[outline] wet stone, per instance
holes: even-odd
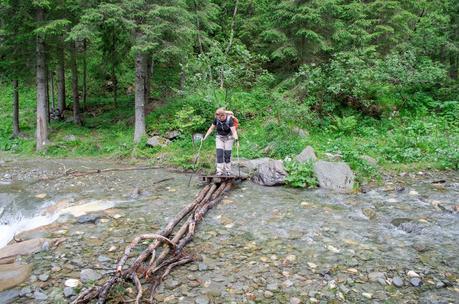
[[[37,291],[34,292],[33,297],[35,300],[40,301],[44,301],[48,299],[48,296],[42,292],[41,292],[37,290]]]
[[[263,293],[263,294],[265,298],[272,298],[274,294],[270,291],[268,290]]]
[[[204,271],[208,270],[208,268],[207,264],[201,262],[201,263],[198,264],[198,267],[199,271]]]
[[[111,261],[112,260],[108,257],[103,255],[100,255],[97,259],[98,261],[102,263]]]
[[[49,279],[49,274],[41,274],[43,275],[39,275],[38,278],[40,281],[45,282]]]
[[[76,290],[75,292],[74,288],[70,287],[65,287],[63,291],[65,297],[68,298],[73,296],[76,295]]]
[[[83,282],[88,282],[100,280],[101,276],[99,273],[92,269],[83,269],[80,274],[80,280]]]
[[[397,287],[402,287],[404,284],[403,280],[399,277],[394,277],[392,281],[392,284]]]
[[[25,286],[27,287],[22,288],[19,293],[20,296],[23,297],[27,295],[31,295],[32,291],[30,287],[29,286]]]
[[[210,302],[208,297],[206,296],[200,296],[196,298],[195,301],[196,304],[209,304],[209,302]]]
[[[101,216],[91,215],[83,215],[79,217],[78,218],[77,222],[80,224],[89,223],[95,223],[100,217]]]
[[[165,283],[166,288],[170,289],[174,289],[180,285],[182,283],[176,280],[167,280]]]
[[[410,279],[410,284],[415,287],[419,287],[422,283],[421,279],[416,277]]]
[[[17,298],[20,296],[20,292],[19,289],[11,289],[1,292],[0,293],[0,303],[6,303],[4,304],[11,303]]]

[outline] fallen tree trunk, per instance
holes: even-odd
[[[72,303],[75,304],[88,303],[89,301],[97,299],[97,303],[105,303],[109,295],[110,290],[117,284],[127,281],[131,281],[137,290],[136,298],[131,300],[139,304],[144,296],[141,278],[145,284],[150,284],[150,289],[149,301],[153,303],[155,294],[158,287],[173,268],[190,262],[196,260],[196,257],[183,251],[184,247],[191,241],[196,231],[196,227],[202,220],[207,212],[221,200],[225,192],[229,190],[232,185],[231,181],[225,181],[219,184],[206,185],[197,195],[193,202],[185,207],[172,219],[168,223],[162,230],[153,234],[148,233],[137,236],[131,242],[125,249],[117,264],[116,269],[102,286],[95,286],[89,289],[83,290]],[[143,250],[135,259],[131,259],[131,265],[125,268],[126,263],[129,261],[131,252],[138,244],[141,240],[152,240],[148,247]],[[173,233],[174,229],[182,222],[181,226]]]

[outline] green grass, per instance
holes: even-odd
[[[311,113],[305,112],[298,117],[294,115],[295,105],[261,91],[254,90],[250,92],[236,91],[230,95],[220,91],[205,91],[180,97],[169,98],[166,103],[149,114],[146,119],[148,132],[162,134],[170,130],[183,128],[184,134],[165,148],[152,148],[145,145],[146,139],[138,145],[133,144],[133,97],[122,97],[115,106],[110,98],[90,98],[83,118],[85,124],[81,127],[75,126],[72,121],[62,122],[52,121],[50,125],[50,144],[47,150],[38,155],[54,157],[104,157],[149,159],[152,163],[191,169],[198,146],[191,143],[191,132],[205,133],[212,120],[214,108],[224,105],[235,111],[240,121],[240,156],[246,158],[269,157],[280,159],[294,156],[302,151],[307,145],[311,145],[319,158],[327,158],[327,154],[338,154],[356,172],[359,184],[378,179],[382,171],[402,171],[437,169],[458,169],[459,155],[459,119],[457,102],[452,102],[448,111],[424,111],[388,114],[381,119],[365,117],[353,112],[343,112],[338,116],[323,117],[320,121]],[[11,139],[11,90],[7,87],[0,96],[0,107],[5,110],[0,113],[0,150],[15,154],[30,156],[36,155],[34,138],[35,110],[35,92],[31,89],[21,90],[20,118],[22,131],[26,138]],[[214,167],[214,142],[212,138],[203,144],[199,166],[209,170]],[[293,131],[294,127],[302,128],[310,134],[302,138]],[[366,155],[374,158],[379,163],[376,167],[361,158]],[[70,135],[75,135],[76,141],[65,140]],[[71,116],[71,112],[65,112],[66,117]],[[298,167],[306,173],[310,170]],[[302,181],[301,172],[296,175]]]

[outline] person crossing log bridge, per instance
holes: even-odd
[[[160,284],[173,268],[193,261],[198,258],[184,251],[184,247],[191,241],[196,231],[196,227],[202,220],[208,211],[222,199],[224,194],[231,189],[234,181],[230,178],[207,184],[197,195],[195,199],[181,210],[163,229],[156,233],[137,235],[125,249],[117,264],[115,271],[111,273],[107,281],[102,285],[83,290],[72,303],[76,304],[87,303],[97,298],[97,303],[105,303],[109,295],[110,290],[116,285],[126,281],[132,281],[136,287],[137,293],[134,303],[140,303],[143,296],[142,278],[145,285],[150,283],[149,292],[149,302],[153,303],[156,291]],[[131,251],[143,240],[153,240],[135,259],[130,258]],[[179,228],[175,229],[181,222],[182,224]]]

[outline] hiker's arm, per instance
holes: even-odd
[[[215,125],[212,124],[209,128],[203,139],[204,140],[210,135],[215,128]]]
[[[237,141],[238,140],[238,136],[237,132],[236,127],[235,128],[234,126],[230,128],[234,139],[235,140]]]

